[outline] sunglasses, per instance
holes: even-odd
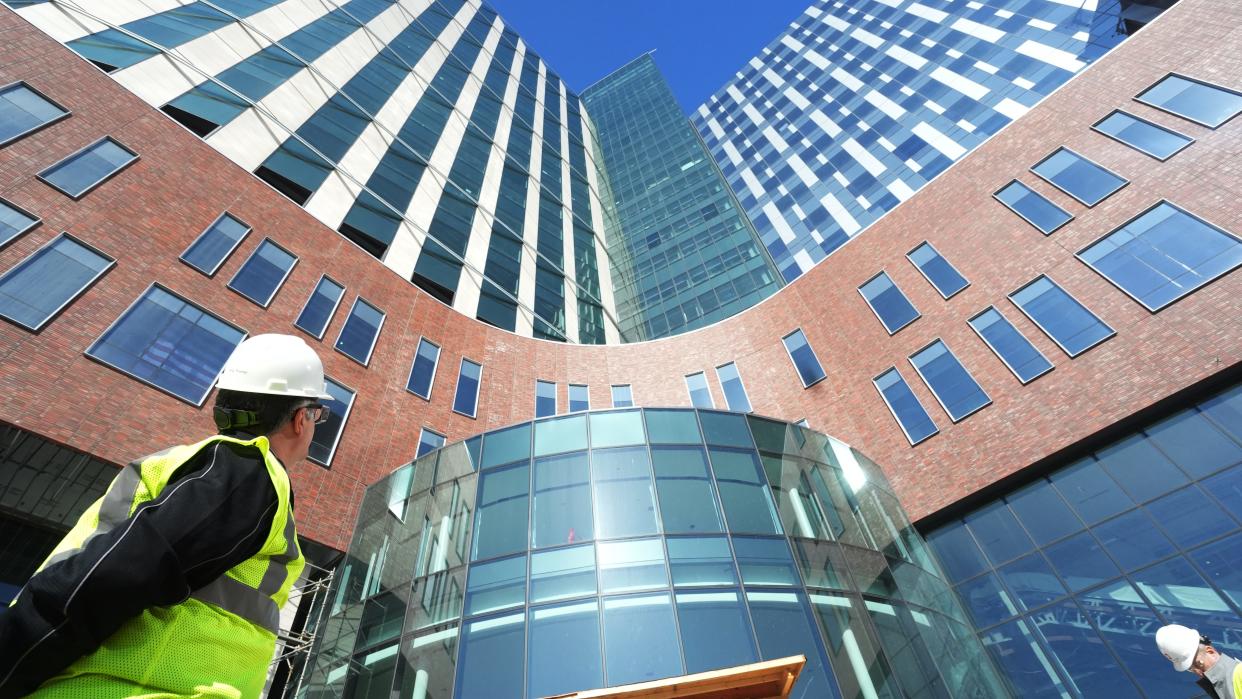
[[[330,410],[329,406],[318,404],[309,404],[304,406],[307,415],[316,425],[323,424],[328,418],[330,414]]]

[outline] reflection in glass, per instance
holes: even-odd
[[[695,411],[685,410],[664,410],[653,409],[644,410],[648,437],[652,444],[699,444],[702,440]]]
[[[586,420],[583,415],[538,421],[534,425],[535,434],[534,441],[534,453],[536,457],[551,454],[586,449],[587,445]]]
[[[458,627],[454,626],[407,640],[401,646],[402,663],[398,673],[399,677],[395,686],[400,689],[402,699],[413,699],[421,695],[425,697],[449,697],[452,688],[458,641]]]
[[[1061,699],[1069,695],[1065,684],[1025,621],[1018,619],[993,629],[982,636],[983,643],[996,663],[1000,666],[1020,697]]]
[[[1065,588],[1056,577],[1043,557],[1038,553],[1034,553],[998,569],[1000,576],[1023,609],[1028,610],[1039,607],[1062,597],[1066,594]]]
[[[787,543],[784,539],[775,539],[744,537],[735,537],[733,541],[736,556],[743,581],[747,585],[798,585],[798,579]]]
[[[1054,659],[1070,679],[1073,686],[1084,696],[1117,697],[1140,697],[1134,685],[1125,675],[1083,612],[1073,600],[1066,600],[1050,608],[1034,619],[1038,633],[1052,653]]]
[[[532,604],[553,601],[596,593],[595,547],[589,544],[583,546],[565,547],[531,554],[530,600]]]
[[[774,592],[747,590],[746,595],[760,649],[761,660],[769,660],[804,654],[806,662],[796,684],[789,695],[790,699],[823,699],[830,697],[841,698],[823,654],[805,596],[794,592]]]
[[[525,462],[513,466],[484,473],[480,479],[475,530],[475,541],[471,560],[478,560],[526,549],[529,481],[528,476],[529,468]]]
[[[1127,581],[1119,581],[1113,584],[1093,590],[1078,597],[1079,605],[1093,622],[1127,670],[1133,675],[1142,691],[1151,697],[1177,697],[1191,694],[1186,676],[1170,671],[1167,659],[1162,656],[1153,640],[1153,630],[1164,624]]]
[[[810,600],[825,633],[829,658],[835,671],[836,678],[846,696],[860,696],[872,698],[901,696],[893,681],[891,672],[883,655],[874,644],[868,632],[860,610],[853,605],[850,598],[842,595],[812,594]]]
[[[1084,532],[1046,548],[1045,552],[1049,560],[1073,593],[1118,576],[1120,572],[1091,534]]]
[[[591,446],[595,448],[611,447],[635,445],[644,443],[644,437],[641,412],[637,411],[620,412],[594,413],[590,415]]]
[[[524,648],[525,638],[525,613],[520,613],[474,621],[466,623],[460,653],[454,699],[523,699]]]
[[[536,459],[534,463],[534,495],[531,528],[531,548],[537,548],[594,539],[588,460],[586,451]]]
[[[664,557],[663,547],[659,539],[644,539],[616,542],[602,542],[598,544],[598,564],[601,588],[605,592],[626,592],[668,586],[668,578]]]
[[[683,670],[669,593],[650,595],[604,598],[604,632],[607,673],[606,684],[610,686],[648,681],[683,674]]]
[[[477,564],[470,567],[466,593],[465,614],[470,615],[483,614],[514,606],[519,606],[525,603],[526,571],[526,556],[515,557]]]
[[[682,644],[685,654],[686,670],[688,674],[756,662],[759,658],[752,639],[752,633],[740,595],[737,590],[700,592],[679,592],[675,594]]]
[[[674,586],[689,587],[736,585],[737,581],[728,539],[724,537],[680,537],[666,539]]]
[[[897,602],[884,602],[865,600],[864,604],[877,630],[880,641],[900,686],[904,688],[908,696],[927,697],[937,697],[946,696],[948,692],[937,670],[928,641],[932,636],[929,630],[934,619],[927,613],[913,610]]]
[[[712,448],[710,452],[712,467],[715,473],[720,496],[728,523],[729,531],[737,533],[764,533],[777,534],[781,533],[772,500],[758,459],[753,451],[741,451]]]
[[[603,671],[601,657],[598,602],[592,599],[584,602],[577,602],[532,609],[530,613],[528,653],[527,696],[532,697],[543,697],[596,688],[603,684]]]
[[[682,532],[719,532],[723,530],[714,487],[712,486],[705,453],[702,447],[652,447],[651,453],[659,497],[664,530],[669,533]]]
[[[482,469],[511,463],[516,461],[528,459],[530,455],[531,427],[529,423],[520,425],[490,433],[486,435],[483,454]]]
[[[597,532],[599,538],[613,538],[657,533],[658,529],[651,472],[646,449],[641,447],[591,451],[591,470],[595,489]]]

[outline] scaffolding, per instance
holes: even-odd
[[[288,608],[296,610],[288,619],[282,618],[277,633],[277,651],[268,672],[269,680],[265,697],[295,697],[299,690],[324,612],[327,606],[325,602],[334,578],[334,570],[323,568],[307,562],[304,573],[289,592]]]

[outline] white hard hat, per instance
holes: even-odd
[[[264,394],[327,400],[333,397],[326,392],[322,362],[317,354],[299,337],[281,334],[261,334],[249,338],[240,343],[226,362],[220,375],[217,386],[221,389],[247,393]]]
[[[1156,642],[1161,653],[1170,660],[1177,671],[1186,671],[1191,667],[1200,644],[1200,635],[1198,631],[1181,625],[1172,624],[1161,627],[1156,633]]]

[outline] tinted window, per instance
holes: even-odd
[[[724,537],[695,537],[667,538],[667,542],[673,585],[680,587],[728,586],[737,585],[737,576],[735,572],[728,539]]]
[[[269,239],[265,239],[250,256],[229,282],[228,287],[240,293],[247,298],[264,307],[268,306],[297,261],[296,257],[273,242]]]
[[[802,330],[798,329],[784,338],[783,343],[805,387],[809,386],[823,379],[825,374],[813,349],[809,344]]]
[[[525,555],[470,565],[465,598],[465,615],[483,614],[523,605],[526,600],[526,584],[527,560]]]
[[[969,324],[1023,384],[1030,381],[1053,368],[1052,363],[1033,346],[1030,341],[1015,328],[1009,320],[992,306],[970,320]]]
[[[1115,111],[1093,126],[1094,129],[1138,150],[1161,160],[1167,159],[1191,143],[1193,139],[1170,129],[1139,118],[1121,111]]]
[[[137,159],[137,155],[109,137],[108,137],[70,156],[39,173],[39,177],[72,198],[78,198]]]
[[[1036,227],[1046,235],[1051,233],[1072,219],[1070,214],[1021,182],[1014,180],[996,193],[995,197],[1024,219]]]
[[[472,560],[489,558],[526,549],[529,482],[529,467],[524,461],[514,466],[486,472],[480,477],[475,530],[475,539]]]
[[[335,344],[336,349],[364,365],[368,363],[385,319],[385,313],[358,296],[353,305]]]
[[[213,275],[251,230],[249,226],[225,212],[204,231],[199,236],[179,258],[208,276]]]
[[[444,446],[446,440],[444,436],[424,427],[421,429],[419,441],[416,454],[416,458]]]
[[[710,458],[728,526],[728,531],[750,533],[781,533],[772,498],[758,459],[753,451],[740,451],[712,448],[710,452]]]
[[[936,340],[933,344],[910,357],[910,361],[949,415],[956,422],[990,403],[990,399],[956,357],[941,340]]]
[[[599,612],[597,601],[593,599],[585,602],[577,602],[548,607],[532,609],[530,613],[527,681],[529,697],[543,697],[596,688],[603,684],[603,671],[601,659]]]
[[[1062,147],[1032,168],[1034,172],[1087,206],[1093,206],[1125,185],[1129,181],[1066,148]]]
[[[330,465],[337,445],[354,402],[355,392],[331,379],[325,377],[327,391],[333,398],[320,401],[329,408],[329,417],[324,423],[317,425],[307,457],[322,465]]]
[[[556,384],[552,382],[536,380],[535,403],[535,415],[537,418],[555,415],[557,410]]]
[[[654,533],[658,531],[651,472],[646,447],[594,450],[591,457],[591,471],[595,486],[597,531],[600,538],[614,538]]]
[[[520,699],[523,695],[524,654],[526,637],[524,613],[520,613],[469,622],[464,627],[454,696],[458,699]]]
[[[938,429],[896,368],[892,368],[874,379],[874,384],[910,442],[912,446],[937,433]]]
[[[531,554],[530,600],[531,604],[596,594],[597,590],[595,556],[595,546],[588,544],[584,546],[563,547]]]
[[[891,280],[887,274],[883,272],[858,288],[864,298],[890,334],[894,333],[919,317],[919,313],[895,284]]]
[[[1219,126],[1242,111],[1242,93],[1176,75],[1169,75],[1140,94],[1136,99],[1207,126],[1214,128]]]
[[[777,659],[794,655],[805,655],[806,663],[789,695],[790,699],[816,699],[837,696],[824,660],[819,640],[811,619],[805,597],[799,593],[747,590],[746,595],[760,649],[761,658],[765,660]]]
[[[534,463],[534,497],[531,527],[531,547],[538,548],[588,541],[594,538],[589,467],[586,451],[537,459]]]
[[[690,396],[692,406],[699,408],[713,408],[714,404],[708,388],[704,372],[700,372],[685,376],[686,385]]]
[[[1114,331],[1085,307],[1047,277],[1041,276],[1023,288],[1009,295],[1010,299],[1035,323],[1056,342],[1072,358],[1112,336]]]
[[[421,337],[411,369],[411,373],[407,383],[407,389],[417,395],[429,400],[440,353],[440,347]]]
[[[343,295],[344,287],[324,275],[316,285],[295,322],[295,326],[304,330],[317,338],[322,338],[333,315]]]
[[[751,407],[739,373],[734,362],[716,368],[717,373],[729,410],[741,412],[751,412]]]
[[[923,243],[907,255],[910,260],[946,300],[966,287],[968,283],[964,277],[942,256],[928,243]]]
[[[6,145],[14,140],[43,126],[66,116],[69,112],[45,98],[24,83],[16,83],[0,90],[0,146]]]
[[[662,594],[605,598],[603,602],[605,651],[607,671],[606,683],[610,686],[648,681],[683,674],[678,641],[669,593]]]
[[[570,384],[568,388],[569,406],[569,412],[577,412],[589,410],[589,386]]]
[[[157,286],[152,286],[86,351],[87,355],[196,405],[201,405],[228,357],[245,336],[244,332]],[[316,428],[317,435],[322,425]]]
[[[1162,202],[1080,252],[1078,257],[1152,311],[1158,310],[1236,268],[1242,263],[1242,240],[1166,202]]]
[[[694,673],[756,662],[758,657],[744,603],[736,589],[706,592],[678,592],[675,597],[686,663],[686,673]]]
[[[39,223],[40,219],[0,199],[0,247],[4,246],[24,233],[30,230]]]
[[[718,532],[723,530],[715,493],[708,470],[706,455],[701,447],[653,447],[651,451],[664,528],[665,532]]]
[[[0,315],[30,330],[38,330],[97,279],[113,266],[114,260],[66,235],[62,234],[20,262],[0,277]]]
[[[633,404],[631,385],[611,385],[612,407],[616,408],[631,407]]]

